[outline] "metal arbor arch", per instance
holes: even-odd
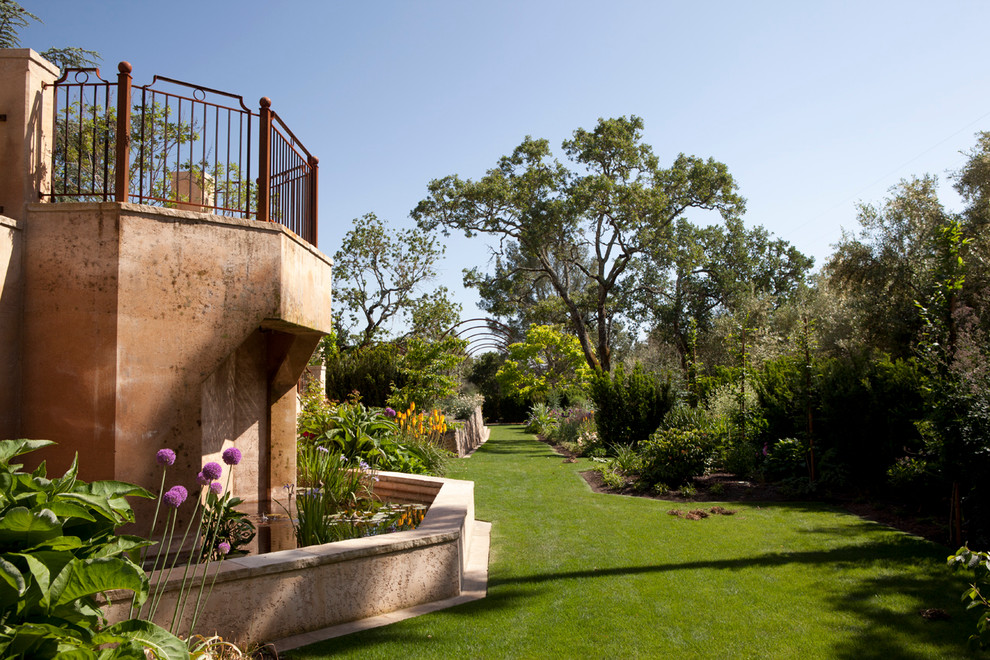
[[[481,317],[477,317],[460,321],[447,330],[443,336],[450,335],[469,342],[464,352],[470,357],[490,349],[505,352],[511,342],[512,334],[512,328],[494,319]]]

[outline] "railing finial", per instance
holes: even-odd
[[[257,219],[261,221],[271,221],[270,208],[271,164],[271,141],[272,123],[271,99],[267,97],[262,97],[259,102],[260,106],[259,115],[259,170]]]
[[[122,61],[118,66],[117,110],[115,168],[115,187],[114,202],[129,202],[130,172],[131,121],[132,69],[130,62]]]

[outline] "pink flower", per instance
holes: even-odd
[[[186,499],[188,495],[186,488],[180,485],[175,485],[162,496],[165,503],[175,508],[181,505]]]
[[[239,464],[242,459],[242,454],[240,450],[235,447],[231,447],[223,452],[222,457],[224,463],[231,466]]]
[[[176,459],[176,455],[174,451],[167,448],[165,448],[158,451],[156,455],[156,461],[159,466],[165,467],[173,465]]]
[[[222,468],[217,462],[210,462],[203,466],[202,474],[211,482],[220,478],[222,474]]]

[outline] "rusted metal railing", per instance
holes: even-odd
[[[268,97],[262,99],[257,113],[247,107],[240,96],[156,75],[148,86],[132,86],[130,64],[121,62],[116,85],[101,78],[98,69],[69,69],[55,84],[55,131],[51,201],[126,201],[277,222],[290,229],[315,246],[317,237],[317,162],[271,108]]]
[[[98,69],[83,69],[67,70],[55,84],[62,94],[56,93],[54,103],[54,117],[55,135],[52,141],[53,150],[52,179],[50,198],[54,201],[70,198],[79,201],[110,201],[114,199],[114,188],[112,184],[116,176],[116,125],[115,114],[118,103],[113,85],[101,77]]]

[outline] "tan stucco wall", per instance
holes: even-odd
[[[21,313],[21,257],[22,233],[18,222],[10,218],[0,215],[0,347],[9,347],[0,351],[0,438],[11,438],[17,435],[19,427],[20,350],[13,350],[19,345]]]
[[[217,634],[242,646],[273,641],[326,627],[457,596],[469,588],[467,574],[475,527],[473,482],[416,475],[382,472],[375,486],[376,494],[389,501],[430,503],[424,522],[413,530],[229,559],[209,565],[209,583],[218,572],[209,597],[197,621],[197,632],[207,635]],[[167,585],[154,622],[168,627],[183,578],[177,574],[167,577],[160,571],[150,575],[152,585],[165,577]],[[111,604],[103,608],[111,623],[128,617],[129,592],[120,591],[110,593]],[[193,615],[186,609],[177,628],[184,634]],[[198,576],[192,578],[193,594],[205,567],[199,567]]]
[[[174,448],[180,459],[170,473],[192,490],[195,474],[205,461],[218,460],[222,450],[236,443],[246,458],[235,472],[234,493],[249,500],[266,497],[274,476],[267,468],[270,453],[287,454],[290,442],[294,477],[294,416],[291,436],[287,436],[284,420],[277,424],[270,414],[289,416],[275,406],[293,387],[322,334],[331,328],[330,305],[331,271],[329,259],[279,225],[176,210],[116,203],[29,204],[25,226],[25,294],[22,431],[26,437],[45,437],[61,444],[46,453],[54,473],[65,468],[76,450],[80,452],[83,479],[116,478],[158,488],[159,472],[153,454],[161,447]]]
[[[60,70],[31,49],[0,49],[0,114],[6,114],[6,120],[0,123],[0,214],[17,219],[24,219],[24,204],[39,201],[41,192],[49,192],[48,173],[50,168],[51,152],[50,140],[53,117],[51,113],[53,90],[43,85],[56,81]]]

